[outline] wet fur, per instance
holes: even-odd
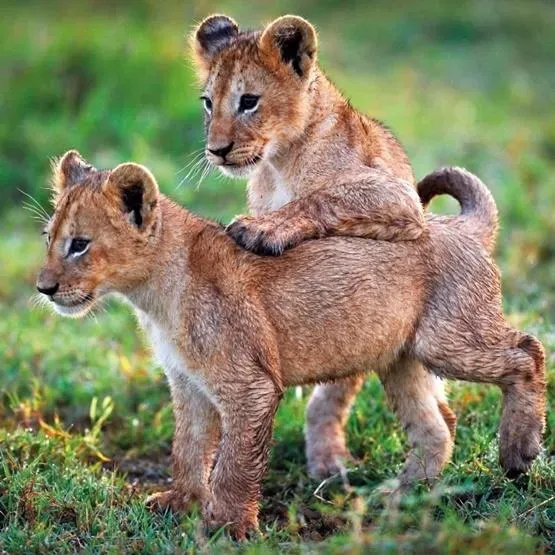
[[[151,505],[185,511],[194,500],[200,502],[205,521],[212,526],[228,525],[232,534],[239,539],[257,527],[260,483],[266,467],[274,414],[285,387],[336,380],[360,382],[369,367],[378,370],[394,406],[401,402],[404,414],[436,414],[438,397],[431,395],[423,405],[419,393],[429,382],[413,376],[402,396],[395,385],[417,360],[442,377],[498,385],[504,394],[499,443],[501,463],[509,474],[525,471],[540,451],[545,415],[545,374],[543,349],[538,339],[510,327],[503,317],[498,271],[481,239],[455,217],[427,217],[427,230],[415,241],[395,243],[365,239],[333,237],[305,243],[279,257],[258,257],[238,247],[219,225],[195,216],[159,193],[155,180],[146,168],[133,164],[123,164],[111,172],[90,172],[78,179],[61,179],[54,216],[49,226],[50,241],[46,260],[38,281],[46,275],[60,283],[54,301],[76,286],[95,299],[109,292],[121,293],[131,302],[170,381],[176,423],[173,452],[175,481],[171,490],[152,496]],[[408,459],[404,474],[434,476],[450,448],[448,418],[439,417],[444,425],[438,433],[433,417],[408,430],[409,438],[427,450],[424,460],[416,453]],[[71,265],[60,254],[69,234],[92,237],[87,258]],[[129,206],[125,200],[128,189],[140,187],[144,204]],[[341,426],[343,412],[318,422]],[[129,216],[139,208],[142,224]],[[343,398],[335,406],[346,406]]]
[[[416,240],[426,228],[426,221],[408,158],[399,141],[385,125],[355,109],[326,76],[317,63],[318,35],[309,22],[296,16],[284,16],[272,22],[261,31],[241,31],[236,22],[223,15],[215,15],[203,20],[191,37],[192,52],[203,94],[212,99],[213,110],[205,118],[207,148],[234,145],[225,161],[243,165],[238,174],[248,176],[247,198],[251,216],[238,217],[228,228],[229,235],[242,247],[258,254],[275,256],[309,239],[331,236],[357,236],[398,242]],[[398,361],[399,371],[380,375],[391,404],[408,433],[412,449],[402,476],[404,482],[436,476],[449,459],[455,432],[456,418],[448,406],[441,382],[413,358]],[[363,383],[363,378],[353,378],[317,386],[308,406],[306,436],[308,466],[312,476],[324,478],[344,470],[344,461],[350,458],[343,430],[352,402]],[[237,114],[237,104],[242,93],[261,94],[257,112],[247,117]],[[416,459],[428,461],[426,473],[417,470]],[[441,182],[433,183],[433,194],[441,194]],[[208,158],[216,165],[223,161],[207,152]],[[230,172],[229,167],[220,165],[225,174]],[[260,161],[254,165],[248,162],[259,157]]]

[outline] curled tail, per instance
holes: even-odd
[[[496,204],[491,193],[484,183],[476,176],[462,168],[454,167],[447,167],[432,173],[424,177],[416,186],[423,206],[427,206],[433,197],[443,194],[447,194],[454,197],[459,203],[461,207],[461,214],[455,218],[472,235],[477,236],[490,253],[494,250],[498,226],[498,216]]]

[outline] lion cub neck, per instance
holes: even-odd
[[[249,207],[255,215],[278,209],[286,203],[333,183],[364,180],[373,169],[383,170],[397,178],[413,183],[414,177],[410,163],[402,147],[393,134],[378,121],[368,117],[353,108],[331,81],[316,67],[309,91],[309,109],[303,133],[285,148],[277,148],[275,154],[262,162],[260,169],[251,176],[247,184]]]

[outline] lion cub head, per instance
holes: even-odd
[[[201,98],[204,104],[206,136],[206,157],[223,172],[232,176],[249,176],[263,159],[269,159],[302,134],[310,111],[308,104],[308,92],[314,72],[317,44],[316,32],[309,22],[297,16],[284,16],[274,21],[261,32],[241,32],[234,20],[222,15],[215,15],[206,19],[198,26],[191,39],[194,59],[203,87]]]
[[[121,164],[111,171],[99,171],[85,161],[75,150],[66,153],[55,166],[53,178],[55,211],[44,232],[47,238],[47,251],[46,260],[38,276],[36,284],[38,291],[50,299],[56,311],[64,316],[79,317],[87,313],[101,296],[111,292],[124,292],[144,279],[149,255],[154,250],[154,243],[159,221],[157,205],[158,189],[155,179],[146,168],[132,163]]]

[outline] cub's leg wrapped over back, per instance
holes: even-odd
[[[228,232],[238,244],[251,251],[264,255],[281,255],[283,251],[294,247],[306,240],[331,236],[366,237],[379,240],[396,241],[411,241],[417,239],[426,227],[424,213],[417,193],[410,184],[380,171],[367,172],[359,182],[348,182],[330,185],[289,203],[277,210],[260,216],[238,218],[228,228]]]

